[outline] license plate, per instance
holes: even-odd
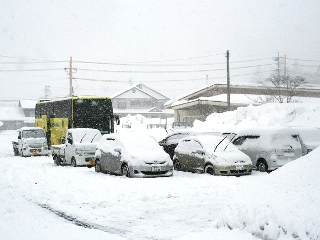
[[[242,170],[243,169],[243,165],[236,165],[236,170]]]
[[[93,166],[95,165],[95,162],[94,161],[90,161],[89,160],[88,165]]]
[[[35,151],[31,153],[34,155],[32,156],[37,156],[39,154],[37,153],[39,152]]]
[[[284,156],[294,156],[294,151],[290,150],[285,150],[283,153]]]
[[[151,170],[153,172],[160,172],[161,171],[161,167],[152,167]]]

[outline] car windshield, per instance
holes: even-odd
[[[31,130],[24,130],[22,134],[23,138],[41,138],[45,137],[45,133],[43,129],[35,129]]]
[[[76,131],[72,132],[73,140],[74,142],[83,143],[89,143],[94,142],[94,143],[99,141],[101,137],[101,135],[100,131],[96,130],[85,130],[81,131]]]
[[[205,149],[207,149],[211,152],[216,151],[214,152],[229,150],[237,150],[237,149],[231,142],[230,144],[230,139],[222,137],[217,137],[219,136],[213,137],[206,137],[205,140],[202,141],[202,143]]]
[[[125,148],[130,151],[131,150],[135,151],[138,149],[151,150],[155,149],[159,149],[160,147],[156,140],[150,136],[146,135],[132,134],[127,134],[122,137],[121,138],[120,140]]]

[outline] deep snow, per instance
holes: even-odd
[[[93,172],[95,169],[55,166],[51,157],[37,157],[23,158],[13,156],[11,142],[16,136],[15,131],[5,131],[0,133],[0,160],[2,164],[0,179],[0,239],[177,239],[181,240],[194,239],[320,239],[320,174],[319,163],[320,147],[304,157],[292,162],[269,174],[254,171],[252,175],[238,178],[234,177],[214,176],[174,171],[174,176],[168,178],[134,179]],[[320,126],[319,117],[320,106],[290,105],[269,104],[265,106],[241,108],[237,111],[221,114],[211,114],[205,123],[195,122],[196,127],[204,129],[216,129],[253,125],[274,126],[289,125]],[[161,129],[150,129],[158,140],[165,134]]]

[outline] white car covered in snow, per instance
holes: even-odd
[[[247,175],[251,174],[252,167],[252,163],[249,157],[234,146],[230,142],[226,137],[207,135],[194,136],[186,137],[180,140],[175,150],[175,154],[173,158],[174,168],[178,170],[197,172],[201,173],[205,172],[214,175],[229,175],[234,176]]]
[[[70,165],[75,167],[78,166],[86,166],[90,168],[94,166],[94,159],[96,146],[101,137],[101,133],[98,129],[86,128],[72,128],[67,130],[66,138],[62,140],[63,143],[59,145],[51,145],[52,156],[54,161],[57,165]]]
[[[136,132],[123,132],[125,133],[104,134],[100,140],[97,146],[95,157],[95,168],[96,172],[105,172],[120,175],[124,175],[128,177],[158,177],[173,176],[173,163],[168,154],[160,147],[155,138],[148,135],[140,134]]]
[[[299,131],[296,129],[284,127],[272,127],[274,128],[266,127],[260,128],[252,128],[242,129],[238,131],[233,138],[232,141],[233,144],[250,157],[253,164],[253,168],[263,172],[267,171],[268,172],[276,169],[291,161],[295,160],[303,155],[302,144],[301,139],[299,135]]]

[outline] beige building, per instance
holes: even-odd
[[[188,126],[192,126],[195,119],[201,120],[205,120],[207,116],[215,112],[219,113],[228,111],[227,92],[227,84],[215,84],[175,99],[171,100],[165,103],[164,108],[171,109],[174,111],[174,121],[179,122],[186,122]],[[230,85],[230,110],[235,110],[239,107],[251,105],[259,105],[263,102],[261,100],[265,99],[269,96],[270,97],[271,90],[277,91],[275,89],[269,88],[259,85]],[[295,101],[302,102],[312,99],[320,102],[320,87],[316,88],[299,88],[296,93]],[[280,92],[273,92],[275,95]]]

